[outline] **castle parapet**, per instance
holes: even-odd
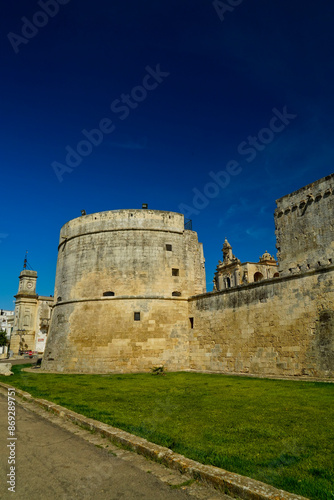
[[[280,274],[283,276],[331,265],[334,261],[334,224],[332,216],[334,209],[334,173],[281,198],[276,201],[275,221],[279,268]]]

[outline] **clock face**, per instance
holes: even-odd
[[[27,284],[27,288],[30,289],[34,288],[33,287],[33,284],[30,280]]]

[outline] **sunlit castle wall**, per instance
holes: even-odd
[[[276,273],[258,282],[243,284],[190,299],[189,314],[194,318],[190,341],[190,368],[198,371],[213,370],[230,373],[240,373],[265,376],[310,376],[322,378],[334,377],[334,173],[277,200],[275,215],[279,270],[279,277],[274,277]],[[219,271],[224,270],[224,266],[219,266]]]
[[[190,325],[187,297],[205,292],[205,275],[203,250],[195,232],[184,228],[184,216],[178,213],[144,209],[110,211],[87,215],[70,221],[61,228],[58,255],[55,290],[55,303],[42,368],[63,372],[124,372],[147,371],[153,366],[163,364],[170,370],[188,369],[189,364],[188,338]]]
[[[334,224],[333,220],[334,206],[334,174],[331,174],[290,194],[283,197],[276,201],[275,221],[278,253],[277,254],[281,276],[286,276],[314,269],[319,269],[334,264]]]

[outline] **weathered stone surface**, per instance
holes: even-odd
[[[334,173],[275,201],[277,206],[275,213],[275,220],[279,267],[281,275],[293,274],[334,264],[334,222],[333,218],[334,206]]]
[[[258,375],[330,377],[334,377],[334,330],[333,326],[334,310],[334,266],[326,270],[310,271],[301,275],[274,279],[191,298],[189,314],[194,317],[194,324],[189,341],[190,358],[189,363],[191,370],[214,370],[230,373],[258,374]]]
[[[53,311],[51,326],[42,368],[47,370],[96,372],[125,371],[146,371],[155,365],[163,364],[170,370],[188,369],[188,296],[205,291],[205,275],[203,251],[195,232],[184,229],[184,216],[173,212],[145,210],[119,210],[83,216],[68,223],[61,230],[55,290],[56,304]],[[136,320],[134,314],[140,313],[140,320]]]
[[[0,375],[2,375],[9,376],[13,374],[12,370],[11,372],[11,367],[12,367],[11,363],[0,363]]]
[[[261,281],[248,283],[237,274],[228,284],[235,287],[206,294],[203,250],[195,232],[184,229],[183,214],[149,210],[119,210],[86,215],[69,222],[61,229],[55,291],[56,304],[53,309],[51,328],[41,369],[53,371],[98,373],[147,371],[155,365],[164,365],[169,370],[203,370],[269,376],[305,376],[325,378],[334,376],[334,244],[333,240],[334,178],[333,174],[278,200],[275,216],[278,242],[279,277],[274,259],[266,252],[256,264],[247,263],[247,273],[254,281],[261,270]],[[226,241],[224,249],[225,267],[239,265]],[[225,277],[220,273],[216,276],[220,289],[219,278]]]

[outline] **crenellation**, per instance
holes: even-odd
[[[334,204],[334,175],[330,175],[277,200],[277,208],[275,212],[275,221],[279,266],[280,274],[297,273],[306,269],[313,269],[331,264],[334,252],[333,233],[333,225],[328,215],[333,212]]]

